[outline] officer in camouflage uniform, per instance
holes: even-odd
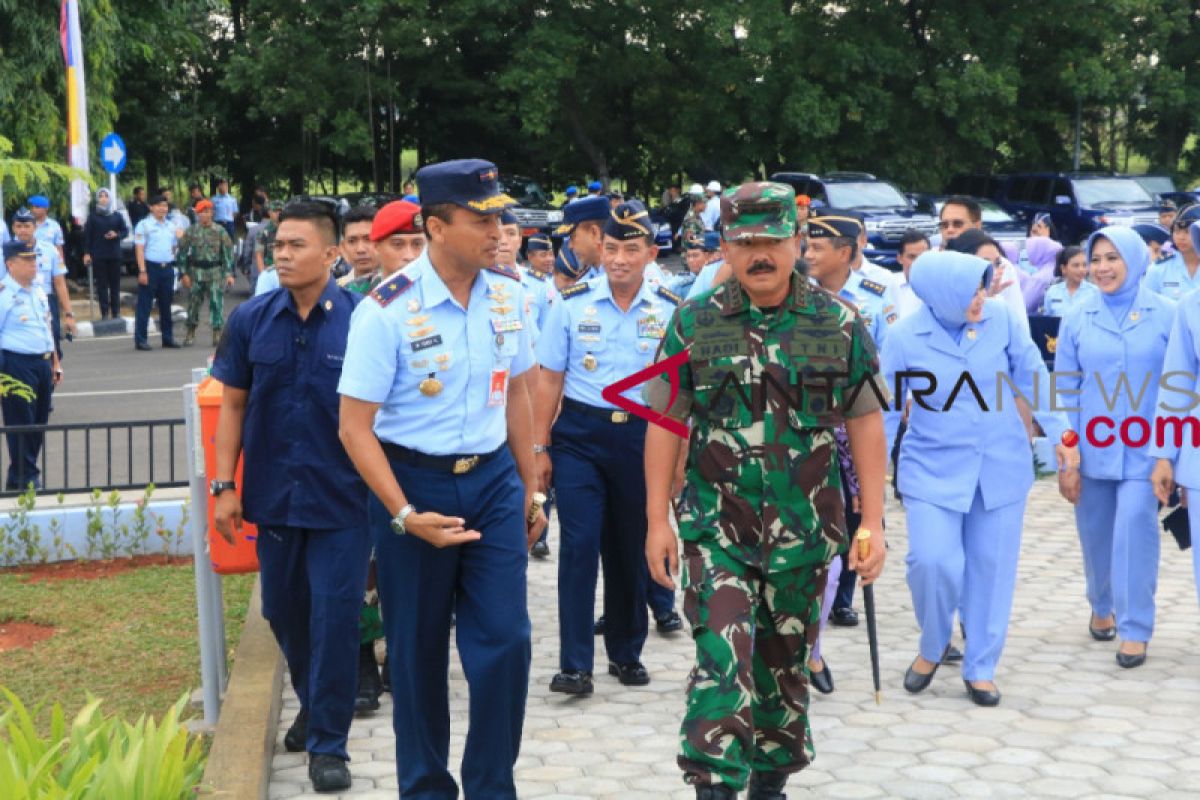
[[[234,248],[228,233],[213,221],[213,206],[210,200],[202,199],[194,207],[199,223],[188,228],[180,239],[177,252],[177,264],[182,273],[181,285],[190,289],[187,310],[187,330],[183,345],[188,346],[193,344],[202,306],[207,298],[209,305],[213,347],[217,345],[224,322],[224,291],[234,284],[233,274]]]
[[[881,402],[886,399],[873,342],[853,307],[794,272],[799,252],[794,191],[777,183],[749,183],[727,191],[722,198],[723,251],[735,277],[685,303],[675,312],[658,356],[666,372],[648,382],[645,401],[667,418],[648,429],[646,444],[648,564],[655,581],[673,587],[663,560],[677,568],[677,541],[669,521],[672,479],[687,421],[691,423],[684,483],[678,506],[679,537],[683,540],[685,607],[696,645],[678,762],[700,799],[734,798],[749,778],[750,800],[782,800],[787,776],[807,766],[813,756],[807,713],[806,649],[815,639],[829,561],[848,546],[834,429],[844,421],[860,483],[862,514],[871,555],[861,559],[856,546],[849,561],[868,584],[881,572],[884,552],[881,528],[886,457]]]

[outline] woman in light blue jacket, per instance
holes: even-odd
[[[1058,336],[1055,363],[1057,386],[1073,427],[1080,431],[1081,483],[1076,500],[1073,488],[1063,492],[1075,505],[1076,524],[1083,554],[1088,598],[1092,614],[1087,628],[1097,641],[1122,640],[1116,658],[1119,665],[1128,669],[1142,665],[1153,630],[1159,557],[1158,507],[1150,481],[1153,462],[1148,447],[1155,404],[1164,356],[1175,315],[1175,303],[1141,285],[1150,263],[1150,250],[1132,227],[1108,226],[1091,235],[1086,248],[1092,279],[1099,292],[1083,298],[1063,319]]]
[[[1025,503],[1034,478],[1031,445],[1011,387],[1026,397],[1043,427],[1056,442],[1068,427],[1065,414],[1049,412],[1049,376],[1036,346],[1002,301],[985,300],[993,266],[983,258],[952,252],[929,252],[919,257],[910,270],[911,285],[925,307],[892,325],[883,350],[882,369],[890,387],[901,372],[924,372],[937,380],[933,389],[929,378],[909,376],[897,393],[914,393],[897,467],[898,489],[904,499],[909,537],[907,577],[921,631],[919,654],[905,675],[904,688],[915,693],[927,688],[950,640],[955,610],[959,610],[965,628],[964,681],[969,697],[979,705],[994,706],[1001,700],[994,679],[1010,616]],[[1059,444],[1057,451],[1060,469],[1075,468],[1078,455]]]

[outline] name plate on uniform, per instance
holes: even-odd
[[[412,351],[417,352],[441,345],[443,341],[440,334],[436,334],[412,341]]]
[[[578,324],[577,329],[578,333],[591,334],[598,334],[602,332],[602,327],[600,323],[596,322],[583,321]]]

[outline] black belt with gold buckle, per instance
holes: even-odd
[[[636,418],[630,412],[622,409],[616,409],[597,407],[564,397],[562,401],[562,409],[567,409],[602,419],[615,424],[625,424]]]
[[[414,449],[388,442],[380,442],[388,458],[415,466],[446,472],[456,475],[465,475],[500,454],[506,445],[503,445],[490,453],[461,455],[430,455]]]

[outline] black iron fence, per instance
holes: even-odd
[[[28,480],[21,470],[12,468],[14,460],[21,465],[35,440],[28,434],[41,434],[43,441],[37,458],[39,494],[90,491],[97,488],[106,491],[140,489],[151,483],[158,487],[179,487],[188,484],[186,430],[184,418],[174,419],[18,426],[0,427],[3,440],[0,450],[0,474],[4,488],[0,496],[10,496],[22,493],[27,488]],[[13,477],[23,485],[12,486]]]

